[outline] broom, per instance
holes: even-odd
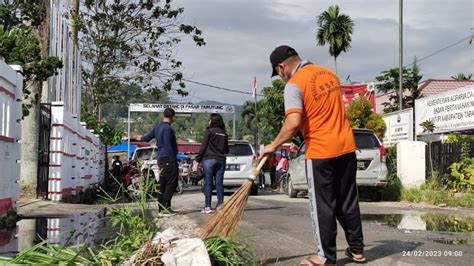
[[[266,154],[261,160],[256,168],[252,172],[249,178],[247,178],[241,186],[228,200],[223,206],[222,210],[216,212],[203,227],[199,232],[198,235],[201,239],[205,239],[209,237],[217,236],[222,237],[233,237],[235,233],[238,224],[242,219],[244,210],[250,193],[255,180],[268,157]]]

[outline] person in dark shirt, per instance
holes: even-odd
[[[224,175],[226,160],[226,155],[229,151],[228,140],[228,136],[226,132],[224,123],[221,115],[217,114],[210,114],[209,125],[206,129],[199,153],[196,157],[196,161],[202,163],[204,169],[205,197],[205,208],[200,212],[205,213],[212,213],[213,211],[211,207],[213,180],[215,178],[217,194],[217,202],[216,209],[221,210],[224,199],[223,177]]]
[[[160,192],[158,198],[160,212],[163,210],[170,213],[174,212],[171,208],[171,200],[178,185],[179,168],[176,156],[178,152],[176,137],[171,125],[174,121],[175,117],[175,111],[169,107],[164,110],[164,119],[158,124],[155,127],[151,132],[141,138],[141,140],[147,142],[155,138],[157,143],[158,154],[157,158],[160,171]]]
[[[115,179],[120,182],[122,179],[122,173],[123,165],[121,161],[120,160],[118,155],[114,155],[113,157],[112,168],[112,174]]]

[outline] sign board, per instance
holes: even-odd
[[[361,96],[363,96],[367,98],[371,104],[373,110],[375,111],[375,85],[372,81],[372,83],[363,84],[349,85],[341,85],[341,90],[343,97],[344,102],[346,107],[354,100]]]
[[[130,104],[130,112],[163,112],[166,108],[170,108],[174,109],[176,113],[234,113],[234,106],[228,105],[210,105],[188,104],[164,104],[142,103],[137,103],[135,104]]]
[[[413,109],[411,108],[409,109],[405,109],[401,111],[394,112],[387,114],[383,115],[382,117],[386,125],[386,129],[385,134],[383,140],[383,144],[386,145],[395,144],[401,141],[408,140],[413,141]]]
[[[416,134],[419,135],[424,134],[423,129],[419,124],[428,120],[432,121],[435,127],[434,133],[439,133],[450,132],[474,129],[474,86],[471,85],[429,97],[418,99],[415,102],[416,124]]]

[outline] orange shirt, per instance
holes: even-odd
[[[355,143],[351,127],[346,117],[345,108],[342,97],[339,80],[333,71],[327,68],[304,61],[295,69],[295,72],[285,86],[285,109],[286,115],[297,112],[303,114],[303,122],[301,130],[305,138],[306,148],[305,157],[308,159],[323,159],[332,158],[352,152],[356,150]]]

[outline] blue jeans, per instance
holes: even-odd
[[[211,202],[213,186],[213,180],[215,177],[215,183],[217,194],[217,205],[223,204],[224,199],[224,195],[223,180],[225,168],[225,161],[213,159],[208,159],[203,161],[204,175],[204,181],[205,187],[204,191],[205,195],[205,203],[206,207],[211,207]]]

